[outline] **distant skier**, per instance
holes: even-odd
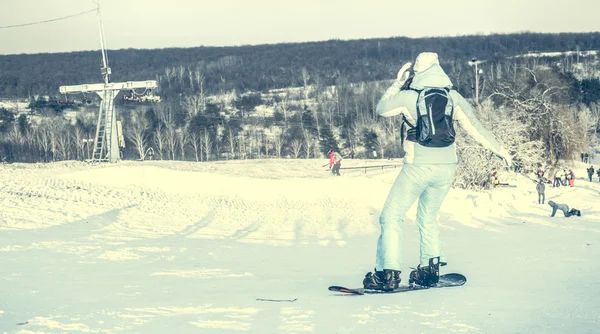
[[[538,193],[538,204],[544,204],[545,198],[545,185],[542,178],[541,178],[536,186],[536,189]]]
[[[402,257],[402,226],[406,213],[417,199],[418,203],[416,222],[420,232],[420,264],[409,274],[409,282],[427,286],[437,283],[440,265],[429,266],[429,258],[440,257],[439,264],[445,265],[447,260],[441,248],[439,227],[437,217],[441,204],[452,186],[457,162],[453,121],[457,122],[466,132],[485,147],[504,159],[508,166],[512,166],[512,159],[507,150],[503,148],[493,135],[485,129],[476,117],[472,107],[457,91],[452,89],[452,83],[440,65],[437,53],[423,52],[417,57],[414,68],[415,75],[409,80],[411,63],[404,64],[398,73],[397,78],[378,103],[376,112],[380,115],[386,117],[402,115],[404,124],[409,127],[405,150],[404,164],[388,195],[380,216],[381,233],[377,243],[376,266],[374,272],[367,273],[363,281],[364,289],[392,290],[398,287],[401,281]],[[404,142],[404,131],[401,131],[401,142]]]
[[[587,170],[589,181],[592,182],[593,174],[594,176],[594,171],[595,171],[593,166],[590,166]]]
[[[500,184],[497,173],[495,170],[492,174],[492,183],[494,187],[499,186],[497,185],[501,185]]]
[[[584,155],[584,162],[587,163],[589,162],[589,155],[590,154],[586,153]]]
[[[330,149],[328,153],[328,156],[330,160],[329,167],[331,170],[333,175],[340,176],[340,172],[339,172],[341,165],[342,158],[340,154],[334,151],[334,149]]]
[[[600,181],[600,167],[596,172],[599,179],[599,183]]]
[[[559,210],[563,211],[565,217],[577,216],[581,216],[580,210],[574,209],[576,208],[569,209],[568,205],[555,203],[555,202],[551,200],[547,203],[552,207],[552,212],[551,217],[554,217],[558,209]]]

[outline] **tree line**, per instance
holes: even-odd
[[[400,63],[412,60],[422,51],[436,51],[444,65],[462,67],[473,57],[491,62],[497,62],[513,56],[525,54],[529,52],[591,50],[600,50],[600,33],[566,33],[552,34],[530,33],[502,34],[449,37],[411,38],[402,37],[353,40],[335,40],[301,43],[286,43],[267,45],[228,47],[171,48],[143,50],[137,49],[108,50],[113,81],[148,80],[164,77],[188,76],[187,71],[201,71],[209,94],[219,94],[230,91],[261,91],[302,85],[301,72],[305,69],[312,73],[318,73],[325,85],[333,85],[341,76],[353,83],[391,79]],[[10,55],[0,56],[0,97],[26,97],[40,95],[58,95],[58,86],[100,82],[100,57],[97,51]],[[177,87],[161,87],[161,95],[176,96],[180,93]],[[463,93],[470,93],[466,88]]]
[[[363,74],[369,80],[353,81],[359,78],[339,73],[334,76],[304,66],[287,79],[295,85],[267,90],[225,89],[209,79],[211,67],[171,65],[155,76],[159,82],[162,101],[158,103],[135,103],[123,98],[124,91],[117,99],[117,110],[122,121],[125,146],[122,153],[124,159],[150,159],[202,161],[234,159],[279,158],[322,158],[330,147],[358,158],[371,157],[374,150],[379,158],[400,157],[404,154],[399,144],[400,118],[380,118],[375,112],[377,102],[390,83],[388,74],[383,81]],[[580,58],[575,55],[556,57],[506,57],[481,64],[482,72],[479,76],[481,104],[478,108],[482,121],[508,146],[522,170],[529,171],[542,166],[556,167],[561,160],[569,160],[588,150],[593,145],[600,127],[599,119],[600,83],[596,77],[600,70],[592,58]],[[99,97],[80,96],[77,102],[53,96],[30,98],[30,113],[17,116],[9,110],[0,108],[0,158],[8,162],[35,162],[91,158],[92,141],[95,133]],[[487,187],[489,171],[500,167],[500,161],[464,136],[458,135],[458,154],[460,160],[457,185],[467,188]],[[475,73],[464,60],[449,58],[442,65],[458,90],[466,96],[473,96]],[[221,59],[214,69],[225,71],[230,67],[241,68],[251,67],[233,56]],[[70,110],[77,110],[76,119],[69,121],[62,116]],[[403,62],[395,60],[393,66],[395,72]]]

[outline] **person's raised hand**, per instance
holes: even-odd
[[[406,63],[402,66],[397,75],[397,79],[398,83],[402,85],[409,78],[410,74],[410,69],[413,63],[409,62],[407,63]]]

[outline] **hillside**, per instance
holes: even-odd
[[[334,177],[322,166],[324,159],[306,160],[273,160],[200,163],[182,162],[137,162],[92,166],[79,162],[0,165],[0,278],[0,331],[14,333],[49,332],[124,333],[136,332],[153,333],[374,333],[389,332],[426,333],[593,333],[597,328],[600,291],[593,278],[600,275],[598,266],[591,265],[600,255],[600,212],[597,206],[600,183],[577,179],[574,188],[547,188],[546,198],[581,209],[583,216],[574,218],[550,217],[550,206],[537,204],[534,183],[523,175],[502,174],[503,180],[518,186],[479,193],[452,188],[440,212],[442,240],[450,263],[442,272],[461,272],[469,278],[464,287],[384,296],[343,296],[327,291],[328,285],[360,286],[364,274],[373,269],[380,209],[399,169],[342,169],[342,177]],[[403,284],[418,258],[418,232],[414,220],[417,207],[412,207],[404,224],[404,252]],[[367,161],[346,159],[343,167],[373,165]],[[576,176],[583,176],[586,165],[575,163]],[[295,301],[270,302],[258,298]]]

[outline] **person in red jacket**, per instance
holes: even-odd
[[[330,160],[329,164],[329,168],[331,169],[333,175],[341,176],[339,171],[341,166],[341,162],[342,158],[340,154],[336,152],[332,149],[330,149],[328,153],[328,156]]]

